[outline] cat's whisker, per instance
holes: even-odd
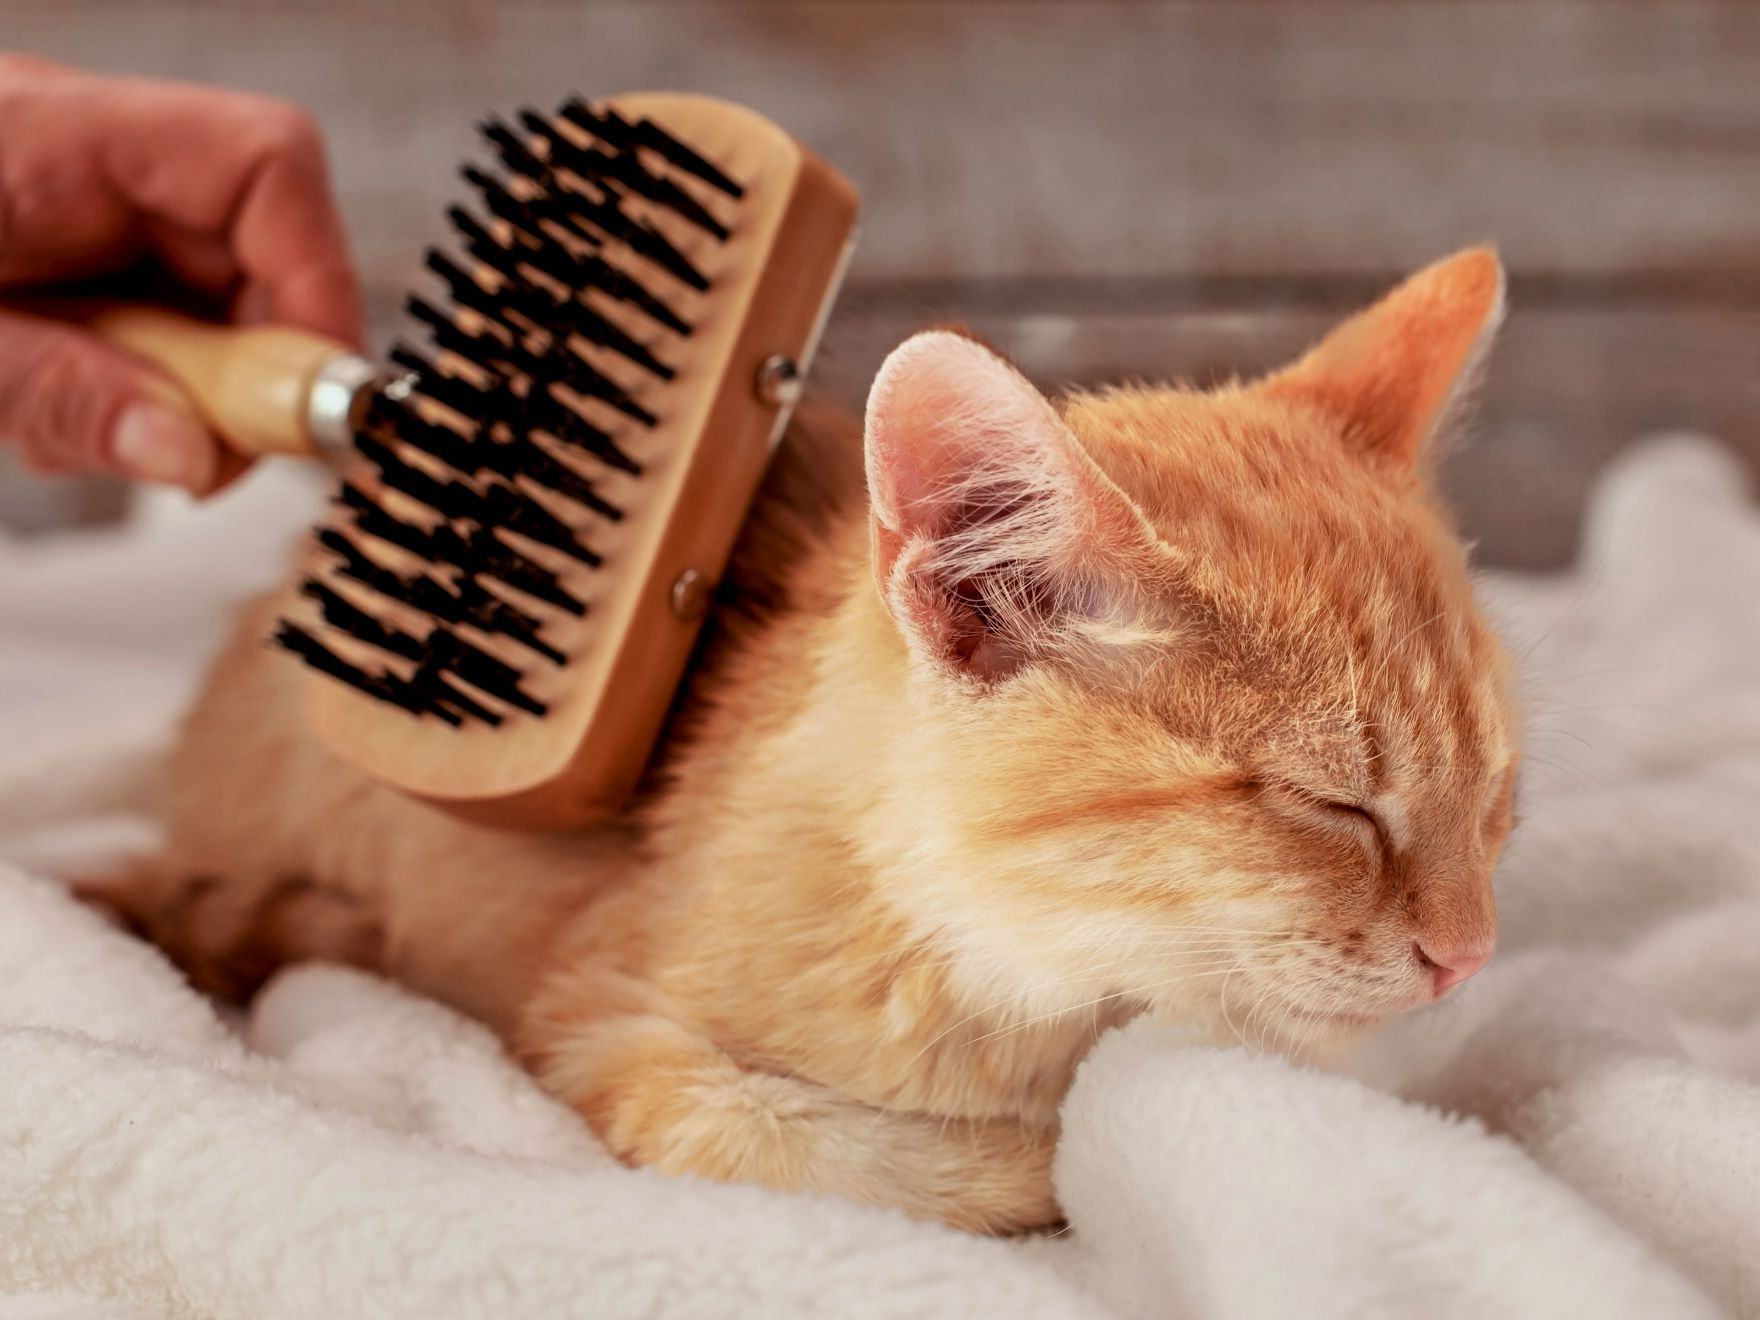
[[[1036,1025],[1071,1016],[1083,1010],[1109,1002],[1129,997],[1128,992],[1115,990],[1090,1000],[1046,1013],[1015,1023],[1011,1023],[965,1042],[965,1047],[969,1049],[996,1038],[1021,1033]]]
[[[1240,967],[1239,959],[1230,955],[1192,964],[1177,976],[1145,986],[1113,992],[1119,996],[1136,997],[1150,990],[1163,987],[1190,975],[1211,975]],[[913,1063],[938,1045],[948,1036],[977,1020],[1007,1007],[1025,997],[1025,992],[1017,990],[1005,997],[987,1004],[953,1024],[938,1035],[912,1058]],[[1042,992],[1051,989],[1064,989],[1118,978],[1120,969],[1114,968],[1089,975],[1059,978],[1035,988]],[[1089,1006],[1089,1002],[1061,1007],[1031,1021],[1042,1021],[1067,1015]],[[1012,1023],[965,1044],[969,1046],[992,1035],[1005,1033],[1026,1024]]]
[[[1165,988],[1172,985],[1216,975],[1223,975],[1235,969],[1238,963],[1225,966],[1209,967],[1127,990],[1117,990],[1087,1001],[1002,1027],[965,1043],[969,1046],[975,1046],[993,1038],[1017,1033],[1039,1024],[1057,1019],[1112,1000],[1137,999],[1152,991]]]
[[[1584,605],[1595,587],[1599,585],[1608,562],[1608,556],[1605,549],[1593,566],[1589,574],[1567,606],[1555,616],[1550,625],[1521,652],[1515,657],[1518,664],[1526,661],[1562,626]]]
[[[913,1066],[950,1035],[973,1022],[1023,997],[1021,992],[1017,990],[1006,997],[986,1005],[954,1023],[937,1035],[912,1056],[907,1066]]]
[[[1058,939],[1054,947],[1057,953],[1071,953],[1097,949],[1117,948],[1123,953],[1138,955],[1171,952],[1201,953],[1233,950],[1246,951],[1263,947],[1262,941],[1250,934],[1196,938],[1175,933],[1151,932],[1157,938],[1145,939],[1134,934],[1126,940],[1115,934],[1098,935],[1078,940]],[[849,969],[895,961],[900,964],[900,970],[932,970],[969,961],[970,954],[963,951],[949,951],[939,958],[924,959],[915,955],[913,949],[924,949],[926,944],[911,948],[892,950],[850,958],[836,951],[829,951],[821,963]],[[1287,949],[1326,944],[1323,940],[1286,938],[1286,932],[1275,932],[1279,937],[1274,948]],[[1055,935],[1056,926],[1047,922],[1037,933]]]
[[[1264,947],[1263,941],[1253,935],[1221,935],[1197,938],[1172,933],[1146,939],[1135,933],[1125,936],[1110,933],[1080,939],[1054,938],[1054,947],[1057,952],[1070,952],[1099,948],[1118,948],[1124,952],[1152,952],[1174,950],[1198,952],[1219,948],[1250,949]],[[928,961],[913,957],[908,951],[898,950],[868,955],[856,960],[844,959],[839,954],[840,966],[896,960],[916,968],[926,968],[969,960],[970,953],[951,951],[943,958]],[[1290,948],[1324,944],[1324,940],[1287,938],[1287,932],[1277,932],[1276,948]],[[1047,923],[1041,928],[1022,928],[1027,933],[1057,937],[1056,923]]]
[[[1439,611],[1412,627],[1398,639],[1383,658],[1376,674],[1376,682],[1379,683],[1390,663],[1399,656],[1404,649],[1418,633],[1436,623],[1447,616],[1447,611]]]
[[[1273,991],[1274,986],[1269,984],[1262,988],[1261,992],[1249,1007],[1246,1014],[1249,1025],[1258,1024],[1258,1040],[1261,1048],[1270,1048],[1265,1038],[1264,1021],[1259,1012],[1259,1007]]]

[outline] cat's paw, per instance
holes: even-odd
[[[667,1173],[838,1195],[867,1204],[896,1206],[915,1216],[978,1232],[1003,1235],[1045,1228],[1062,1219],[1049,1175],[1055,1134],[1013,1121],[980,1121],[883,1110],[804,1078],[744,1065],[691,1028],[655,1014],[607,1017],[579,1025],[538,1052],[538,1073],[549,1090],[581,1113],[601,1141],[623,1163]]]

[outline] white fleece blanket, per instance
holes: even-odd
[[[221,1019],[149,949],[107,928],[41,875],[96,866],[145,838],[139,795],[230,597],[269,578],[312,504],[309,488],[273,472],[200,513],[163,504],[122,535],[0,548],[0,858],[0,1044],[0,1316],[377,1317],[753,1316],[1596,1317],[1760,1316],[1760,520],[1719,451],[1682,439],[1651,445],[1612,473],[1597,499],[1581,568],[1566,577],[1491,581],[1487,594],[1526,657],[1534,728],[1523,821],[1500,877],[1503,953],[1458,999],[1387,1031],[1351,1077],[1310,1072],[1242,1051],[1192,1048],[1143,1023],[1103,1040],[1070,1095],[1056,1174],[1071,1230],[1027,1243],[989,1242],[850,1204],[665,1178],[616,1166],[473,1025],[372,978],[316,966],[284,973],[240,1024]]]

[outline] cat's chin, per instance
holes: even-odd
[[[1268,1049],[1303,1062],[1318,1063],[1366,1038],[1398,1014],[1396,1010],[1342,1010],[1283,1002],[1259,1012],[1251,1023],[1238,1024],[1246,1038]]]
[[[1284,1011],[1289,1020],[1311,1030],[1316,1027],[1340,1038],[1360,1036],[1383,1026],[1393,1014],[1386,1013],[1344,1012],[1288,1006]]]
[[[1247,1044],[1304,1059],[1312,1051],[1328,1054],[1368,1036],[1399,1014],[1392,1010],[1377,1012],[1342,1012],[1281,1003],[1272,1011],[1248,1020],[1221,1008],[1194,1016],[1187,1005],[1157,1005],[1147,1011],[1152,1020],[1189,1038],[1190,1043],[1225,1047]]]

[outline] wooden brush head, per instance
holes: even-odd
[[[435,333],[436,353],[394,352],[413,375],[388,387],[344,488],[344,504],[312,559],[308,614],[291,618],[281,640],[311,658],[313,636],[356,673],[384,676],[374,697],[321,673],[311,679],[310,721],[329,746],[377,780],[461,814],[503,827],[553,829],[583,824],[617,809],[637,783],[667,713],[709,601],[820,334],[853,240],[858,199],[847,180],[757,113],[694,95],[641,94],[525,120],[526,134],[491,124],[508,175],[484,191],[492,219],[454,218],[474,250],[526,282],[597,326],[586,336],[541,328],[492,268],[430,261],[453,285],[454,311],[411,301]],[[569,271],[538,251],[559,242],[577,259],[601,259],[659,297],[665,308],[560,284]],[[519,569],[465,571],[414,550],[455,534],[515,555],[538,576]],[[572,203],[611,195],[635,229],[589,223],[563,233],[546,218],[544,193],[562,189]],[[649,120],[699,155],[708,171],[628,130]],[[451,602],[484,594],[509,628],[481,627]],[[479,389],[518,402],[517,415],[482,412]],[[545,380],[544,351],[571,353],[564,376]],[[546,599],[548,579],[586,609],[578,615]],[[583,184],[569,162],[610,173],[611,183]],[[601,124],[610,146],[592,128],[607,105],[622,118]],[[531,462],[512,466],[502,457],[525,443]],[[426,482],[462,484],[436,495]],[[661,321],[669,309],[689,333]],[[439,600],[440,615],[411,602]],[[551,413],[559,400],[576,420]]]

